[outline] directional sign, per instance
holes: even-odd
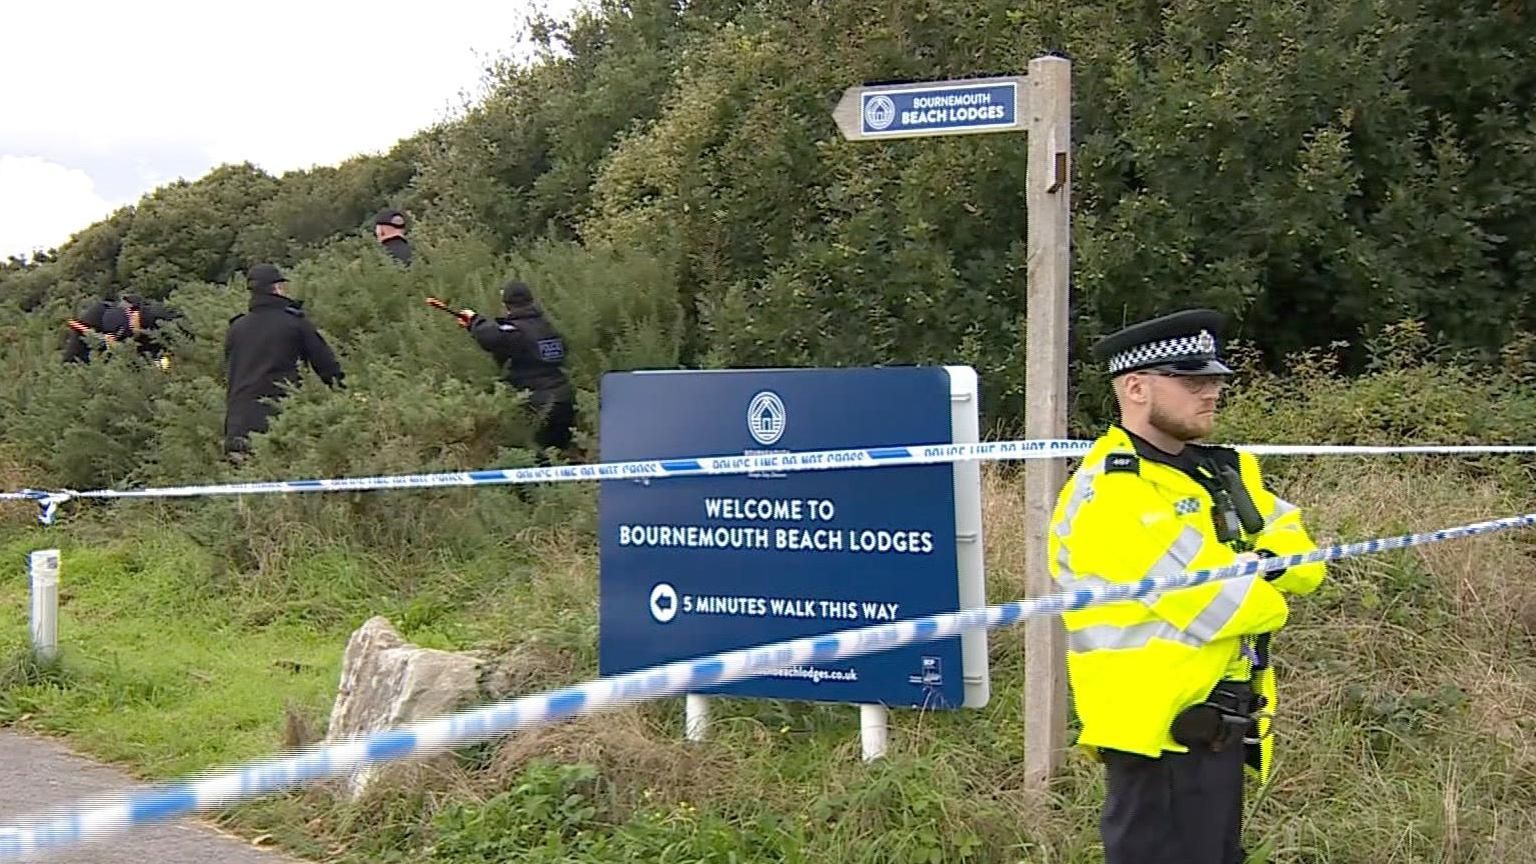
[[[843,137],[850,140],[1023,131],[1028,123],[1026,75],[858,87],[847,89],[832,113]]]

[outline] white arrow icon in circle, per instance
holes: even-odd
[[[649,606],[652,617],[659,623],[665,624],[669,622],[676,616],[678,609],[678,596],[676,590],[669,583],[659,583],[654,586],[650,595]]]

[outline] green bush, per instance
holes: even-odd
[[[500,313],[499,287],[514,276],[530,283],[547,314],[568,338],[569,371],[581,399],[583,429],[595,430],[595,390],[604,370],[676,367],[683,322],[668,262],[642,252],[550,242],[507,257],[474,238],[446,239],[441,246],[423,248],[423,260],[407,272],[390,264],[371,241],[357,237],[289,270],[292,291],[336,351],[347,374],[345,390],[329,391],[311,376],[288,397],[267,435],[254,436],[254,457],[241,476],[317,477],[493,467],[531,460],[531,417],[494,362],[451,318],[424,303],[430,294],[493,316]],[[4,442],[36,468],[36,484],[72,488],[208,481],[231,474],[220,458],[223,415],[223,338],[230,318],[245,310],[243,279],[228,285],[188,285],[168,297],[186,316],[187,340],[172,335],[172,368],[160,371],[121,345],[89,365],[60,363],[61,326],[40,315],[16,323],[0,355],[11,373],[0,384]]]
[[[1493,371],[1435,348],[1422,322],[1408,321],[1392,325],[1363,346],[1370,372],[1354,377],[1341,373],[1339,355],[1350,347],[1339,343],[1327,350],[1311,350],[1293,355],[1284,371],[1267,372],[1251,364],[1244,368],[1231,398],[1221,412],[1221,438],[1280,443],[1321,443],[1387,445],[1409,443],[1444,444],[1528,444],[1536,417],[1536,391],[1531,390],[1533,359],[1517,356],[1528,340],[1511,342],[1504,368]]]
[[[498,255],[546,240],[649,251],[668,265],[669,289],[683,316],[679,361],[687,365],[969,362],[981,370],[987,412],[1013,427],[1022,414],[1026,213],[1023,135],[977,135],[907,141],[843,142],[829,114],[842,90],[857,83],[1026,71],[1030,57],[1055,53],[1073,59],[1073,357],[1081,364],[1092,339],[1122,323],[1195,303],[1224,309],[1269,364],[1343,340],[1338,369],[1352,375],[1368,368],[1363,343],[1403,317],[1424,321],[1431,343],[1469,350],[1484,364],[1521,331],[1536,331],[1529,294],[1536,267],[1536,130],[1531,129],[1536,19],[1514,4],[1261,0],[1215,5],[1082,3],[1066,8],[988,0],[959,7],[930,0],[812,5],[773,0],[603,2],[564,21],[533,20],[537,64],[493,63],[484,93],[459,118],[424,131],[383,155],[273,178],[247,165],[223,166],[195,182],[171,184],[87,230],[35,267],[0,270],[0,296],[30,310],[118,286],[158,297],[180,285],[223,280],[265,257],[290,265],[367,244],[367,213],[386,202],[412,210],[414,236],[435,245],[458,235],[483,236]],[[1104,392],[1081,366],[1084,400],[1073,404],[1078,423],[1099,421]]]

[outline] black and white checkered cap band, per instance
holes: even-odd
[[[1109,362],[1110,373],[1114,374],[1129,369],[1181,360],[1214,358],[1214,345],[1212,337],[1205,331],[1200,334],[1180,337],[1134,346],[1112,356]]]

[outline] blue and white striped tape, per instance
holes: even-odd
[[[1063,592],[1003,604],[802,638],[666,664],[343,740],[288,756],[274,757],[197,779],[95,801],[0,829],[0,862],[84,841],[100,839],[136,827],[210,809],[316,780],[344,776],[370,766],[424,756],[518,730],[533,728],[623,705],[686,693],[708,686],[762,676],[785,666],[832,661],[952,637],[967,629],[1004,627],[1031,618],[1077,610],[1102,603],[1139,599],[1158,592],[1188,588],[1218,580],[1311,563],[1330,561],[1536,525],[1536,513],[1434,531],[1333,546],[1308,553],[1265,559],[1100,588]]]
[[[74,497],[69,492],[51,492],[39,490],[25,489],[19,492],[9,493],[0,493],[0,500],[23,500],[32,501],[40,507],[39,521],[44,524],[51,524],[59,506]]]
[[[26,490],[0,494],[0,500],[33,500],[41,507],[40,521],[50,525],[60,505],[72,499],[175,498],[329,491],[363,491],[658,478],[911,466],[969,461],[1003,461],[1081,457],[1089,451],[1092,441],[1068,439],[1033,439],[975,443],[904,445],[813,451],[798,451],[554,466],[420,474],[182,486],[123,490],[59,491]],[[1410,445],[1386,446],[1328,445],[1270,445],[1237,445],[1255,455],[1536,454],[1536,445]]]

